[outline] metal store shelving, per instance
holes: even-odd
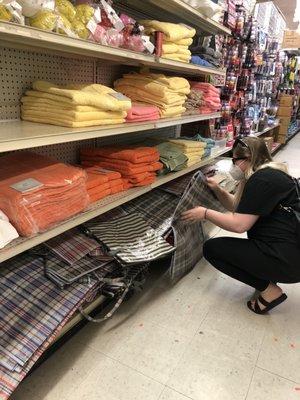
[[[150,0],[146,1],[136,0],[117,0],[116,3],[139,11],[144,14],[149,15],[161,21],[173,22],[178,23],[179,20],[193,27],[198,31],[208,34],[225,34],[230,35],[231,31],[223,25],[205,16],[194,8],[180,0]]]
[[[17,150],[70,142],[81,140],[113,136],[135,132],[139,132],[148,130],[152,130],[195,122],[207,120],[220,117],[220,113],[214,113],[206,115],[189,116],[177,118],[170,118],[162,119],[157,121],[140,123],[127,123],[115,125],[97,126],[86,128],[65,128],[60,126],[56,126],[44,124],[40,124],[23,121],[10,121],[0,123],[0,152]]]
[[[92,205],[85,211],[73,217],[42,233],[30,238],[18,238],[12,242],[0,251],[0,263],[15,256],[64,232],[82,224],[87,221],[140,196],[164,184],[188,173],[196,170],[212,162],[215,158],[224,154],[230,151],[230,148],[224,148],[215,155],[205,159],[181,171],[169,174],[162,177],[158,177],[156,181],[152,185],[135,188],[107,197],[100,201]]]
[[[182,74],[199,75],[218,75],[225,76],[227,71],[219,69],[203,67],[191,64],[169,60],[128,50],[97,44],[90,41],[69,37],[51,32],[45,31],[30,27],[0,21],[0,45],[29,50],[52,52],[63,55],[74,55],[112,61],[123,65],[138,66],[147,66],[156,69],[178,72]]]
[[[266,128],[262,131],[260,132],[256,132],[255,135],[256,136],[258,137],[263,135],[276,128],[280,126],[280,124],[278,123],[275,124]]]
[[[96,70],[97,63],[101,68],[100,60],[105,60],[111,64],[140,67],[146,66],[155,70],[167,71],[181,75],[194,77],[214,75],[225,77],[226,71],[214,68],[210,68],[179,62],[118,48],[104,46],[88,41],[74,38],[25,26],[0,21],[0,47],[6,47],[21,50],[19,55],[22,59],[27,51],[36,53],[34,63],[42,57],[48,57],[47,54],[64,57],[70,60],[75,56],[79,60],[91,60],[94,65],[92,71]],[[139,132],[176,126],[220,117],[220,113],[164,119],[154,122],[127,124],[76,129],[12,120],[0,123],[0,153],[49,145],[60,144],[73,142],[90,139],[118,136],[133,132]],[[92,205],[85,211],[61,223],[47,231],[30,238],[19,238],[8,245],[0,251],[0,263],[13,257],[45,241],[146,193],[164,184],[210,163],[217,157],[228,152],[231,148],[224,148],[213,156],[203,160],[181,171],[157,178],[156,182],[151,185],[133,189],[107,197]],[[196,28],[197,32],[203,32],[207,34],[231,34],[230,30],[205,16],[180,0],[168,0],[164,1],[156,0],[143,1],[133,0],[122,0],[114,2],[155,18],[178,23],[179,20]],[[34,77],[28,74],[28,81],[22,76],[22,85],[8,86],[7,94],[12,89],[13,98],[11,104],[17,108],[20,95]],[[66,333],[82,319],[81,315],[77,313],[64,327],[56,339],[58,339]],[[85,310],[88,314],[103,301],[103,297],[99,297]],[[45,80],[49,75],[49,60],[45,60],[42,69],[45,73]],[[10,113],[5,111],[4,118],[18,118],[18,112]],[[15,67],[20,60],[14,58],[11,65],[15,68],[13,78],[19,74]],[[93,75],[89,74],[87,78],[83,76],[88,82]],[[56,60],[53,69],[58,65],[59,60]],[[26,72],[31,68],[29,62]],[[74,74],[79,73],[76,69]]]

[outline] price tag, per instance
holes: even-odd
[[[89,31],[93,34],[96,32],[98,26],[96,22],[93,17],[92,17],[86,26]]]
[[[115,93],[109,93],[110,95],[118,100],[123,101],[131,101],[131,99],[121,93],[117,92]]]
[[[114,27],[118,32],[122,31],[125,27],[125,26],[122,21],[118,16],[114,10],[105,0],[101,0],[101,3],[106,13],[108,18]]]
[[[42,187],[43,185],[42,183],[33,178],[29,178],[9,186],[19,192],[24,193],[28,192],[28,191]]]
[[[96,23],[100,23],[102,19],[101,18],[101,11],[99,7],[98,6],[95,10],[94,15],[94,19]]]
[[[155,49],[155,47],[148,36],[142,36],[142,41],[145,47],[151,55],[154,51]]]

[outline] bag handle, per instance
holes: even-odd
[[[111,310],[107,312],[105,316],[97,318],[94,318],[89,315],[84,311],[82,306],[80,306],[78,310],[83,317],[90,322],[97,323],[101,323],[108,319],[112,317],[113,315],[119,308],[123,302],[131,286],[131,281],[127,284],[126,285],[123,281],[122,283],[119,278],[115,279],[105,279],[104,277],[103,281],[113,286],[117,286],[124,289],[122,295],[120,296],[115,304]]]

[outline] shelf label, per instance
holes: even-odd
[[[43,183],[40,182],[33,178],[29,178],[22,181],[21,181],[9,186],[19,192],[24,193],[25,193],[31,190],[39,188],[43,186]]]

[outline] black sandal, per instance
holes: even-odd
[[[258,297],[254,304],[254,309],[251,301],[248,301],[247,304],[248,308],[253,312],[261,315],[265,314],[274,308],[282,303],[288,298],[286,294],[283,293],[280,297],[272,301],[273,302],[268,302],[261,296]],[[263,305],[265,306],[265,309],[261,309],[258,303],[258,301]]]

